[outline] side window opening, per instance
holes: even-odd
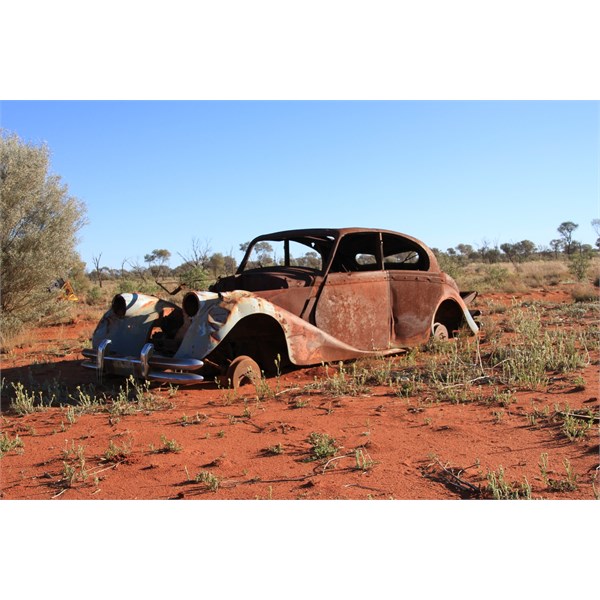
[[[347,235],[340,240],[330,271],[333,272],[343,272],[374,271],[381,270],[380,253],[380,241],[379,234],[370,232],[366,233],[361,232]]]
[[[384,266],[384,270],[416,270],[425,271],[429,269],[429,260],[425,250],[410,240],[402,237],[388,234],[383,234],[383,244]]]
[[[289,240],[289,249],[284,260],[285,266],[294,266],[310,268],[317,271],[321,271],[323,266],[323,260],[321,255],[317,250],[317,248],[314,242],[310,244],[299,243],[293,240]]]
[[[238,270],[248,271],[258,269],[273,269],[295,267],[304,268],[316,272],[321,272],[329,255],[334,241],[329,235],[324,237],[307,237],[272,239],[266,239],[256,242],[252,245],[246,261]]]

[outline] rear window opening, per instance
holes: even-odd
[[[331,272],[348,272],[390,270],[429,270],[429,259],[426,251],[412,240],[397,235],[363,232],[346,235],[339,243],[331,268]]]
[[[410,240],[405,238],[383,233],[382,238],[383,244],[384,270],[416,270],[425,271],[429,270],[429,259],[425,250]]]

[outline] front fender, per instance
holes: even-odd
[[[112,308],[105,313],[98,324],[92,336],[92,344],[95,349],[103,340],[110,339],[112,349],[125,356],[137,356],[143,346],[147,342],[150,331],[160,317],[164,307],[177,307],[171,303],[152,296],[135,293],[124,293],[120,295],[125,302],[126,311],[124,315],[118,316]]]

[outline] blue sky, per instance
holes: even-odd
[[[599,217],[599,103],[578,101],[381,101],[97,101],[6,101],[0,105],[0,126],[34,143],[47,142],[52,154],[52,169],[87,206],[89,222],[81,232],[80,253],[90,269],[92,256],[102,252],[102,264],[118,267],[125,258],[142,262],[145,254],[158,247],[172,251],[172,267],[190,250],[193,237],[210,244],[213,251],[230,252],[239,258],[238,245],[262,233],[289,228],[355,226],[378,227],[409,233],[442,250],[462,242],[475,246],[530,239],[539,245],[559,236],[555,228],[567,219],[579,224],[575,239],[592,244],[596,238],[589,221]]]

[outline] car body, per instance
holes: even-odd
[[[180,305],[166,300],[140,294],[118,294],[93,333],[91,350],[83,351],[88,360],[82,364],[101,373],[131,374],[151,380],[190,385],[208,378],[228,377],[238,384],[245,370],[268,373],[287,364],[305,366],[366,356],[389,355],[427,342],[432,335],[442,338],[452,337],[464,325],[475,335],[479,330],[467,306],[476,293],[461,293],[453,279],[441,271],[435,255],[425,244],[407,235],[385,230],[359,228],[290,230],[259,236],[251,242],[235,275],[221,278],[206,291],[189,291]]]

